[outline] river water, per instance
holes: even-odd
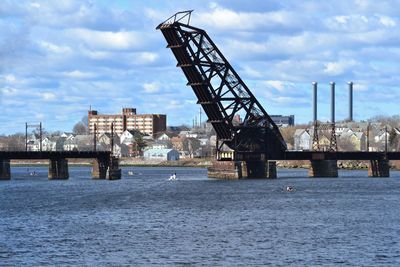
[[[278,180],[249,180],[227,181],[207,179],[205,169],[185,168],[124,168],[122,181],[90,180],[90,167],[70,167],[70,179],[65,181],[47,181],[47,168],[40,167],[32,168],[12,167],[13,180],[0,182],[0,266],[143,266],[152,265],[161,266],[172,265],[241,266],[256,265],[291,266],[400,266],[400,173],[392,171],[392,178],[367,178],[367,171],[340,171],[340,178],[306,178],[307,170],[278,170]],[[175,171],[178,181],[168,181],[168,177]],[[288,185],[294,186],[295,192],[285,192]],[[38,177],[29,176],[29,171],[37,171]],[[129,176],[127,171],[133,171],[135,175]]]

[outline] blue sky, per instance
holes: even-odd
[[[179,10],[194,9],[192,25],[205,29],[265,108],[269,114],[295,114],[297,122],[305,123],[311,120],[311,81],[319,81],[319,118],[329,120],[329,81],[335,81],[337,85],[337,120],[345,119],[347,115],[347,81],[354,81],[355,119],[362,120],[379,114],[388,115],[398,114],[398,102],[400,98],[400,1],[345,0],[331,1],[241,1],[237,0],[205,1],[87,1],[83,0],[29,1],[1,0],[0,5],[0,116],[1,126],[0,133],[24,132],[24,123],[42,121],[46,129],[70,131],[75,123],[85,116],[90,106],[102,113],[119,113],[122,107],[136,107],[139,113],[157,113],[168,114],[168,125],[191,124],[199,109],[194,95],[180,70],[175,67],[176,60],[168,49],[162,35],[154,28],[163,20]]]

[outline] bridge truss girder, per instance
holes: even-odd
[[[269,158],[283,153],[286,149],[286,144],[283,139],[278,128],[239,76],[204,30],[182,23],[177,15],[181,14],[190,21],[190,11],[176,14],[158,26],[168,43],[167,48],[171,49],[178,62],[176,66],[181,68],[188,81],[187,85],[191,86],[198,100],[214,129],[220,142],[220,147],[226,145],[235,151],[235,155],[239,158],[251,154],[264,155]],[[243,121],[235,121],[235,115],[242,115]]]

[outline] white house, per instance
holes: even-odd
[[[307,129],[296,129],[296,130],[294,134],[294,149],[297,150],[309,150],[311,147],[311,142],[312,142],[310,133],[309,132]]]
[[[120,139],[120,143],[123,144],[127,144],[125,145],[131,144],[132,144],[132,143],[134,139],[135,132],[134,131],[126,130],[121,134]]]
[[[168,161],[172,161],[179,160],[179,153],[177,150],[173,149],[156,149],[152,148],[154,149],[149,149],[144,152],[144,158],[147,159],[154,159]]]
[[[180,137],[193,138],[198,138],[198,134],[197,133],[193,133],[190,131],[181,131],[179,134]]]
[[[171,136],[170,135],[166,133],[162,133],[161,135],[157,137],[157,141],[169,141],[171,140]]]

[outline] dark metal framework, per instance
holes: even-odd
[[[189,25],[192,10],[176,13],[157,27],[163,34],[168,44],[178,62],[177,67],[181,68],[194,92],[198,99],[198,103],[202,106],[219,139],[218,151],[225,145],[234,150],[236,159],[241,160],[260,159],[265,157],[269,158],[282,156],[286,148],[286,144],[278,128],[239,76],[204,30]],[[239,122],[235,117],[240,114],[244,117]]]

